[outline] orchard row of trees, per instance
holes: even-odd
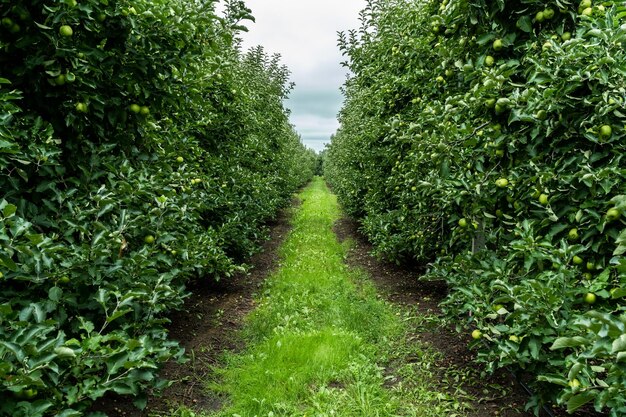
[[[159,364],[184,353],[167,335],[165,313],[181,306],[186,295],[185,284],[192,280],[222,280],[246,268],[244,264],[266,234],[266,224],[290,199],[293,192],[312,177],[317,156],[302,146],[282,104],[291,89],[286,68],[259,48],[243,53],[237,37],[244,21],[254,19],[241,1],[227,1],[222,14],[216,13],[217,0],[19,0],[0,0],[0,289],[0,416],[82,416],[90,402],[110,391],[135,396],[137,406],[145,405],[144,388],[166,385],[157,375]]]
[[[626,6],[620,2],[552,0],[426,0],[420,1],[370,0],[361,15],[362,29],[342,35],[340,43],[353,76],[345,83],[346,103],[340,114],[341,126],[326,154],[325,174],[348,212],[362,221],[362,227],[380,255],[394,261],[430,263],[428,278],[448,280],[450,293],[444,305],[449,316],[461,320],[460,328],[471,330],[479,360],[489,371],[506,366],[531,379],[535,394],[531,407],[554,401],[572,411],[588,405],[617,416],[626,414],[626,153]]]

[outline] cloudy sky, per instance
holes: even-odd
[[[343,59],[337,45],[337,32],[358,28],[359,24],[358,19],[359,11],[365,7],[365,0],[245,0],[247,6],[251,9],[257,23],[247,23],[250,32],[243,34],[245,48],[262,44],[268,53],[280,53],[283,62],[292,72],[292,81],[297,84],[285,106],[292,110],[291,121],[302,136],[305,145],[320,152],[338,127],[336,116],[341,106],[342,98],[339,88],[344,82],[347,70],[339,64]]]

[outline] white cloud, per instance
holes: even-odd
[[[338,108],[340,107],[343,100],[343,97],[338,89],[329,89],[327,90],[311,88],[307,89],[303,88],[296,88],[291,94],[290,98],[285,103],[285,107],[292,108],[292,103],[297,106],[299,114],[312,114],[327,117],[336,117]]]
[[[318,152],[323,150],[325,144],[330,142],[330,135],[335,132],[339,126],[337,119],[333,117],[327,117],[309,113],[307,114],[300,114],[291,117],[292,122],[297,126],[298,132],[302,135],[303,142],[306,146]]]
[[[269,54],[279,53],[282,57],[282,61],[292,72],[292,79],[296,84],[295,90],[286,104],[292,111],[291,121],[296,127],[306,143],[320,141],[324,138],[330,138],[338,126],[335,116],[341,107],[340,86],[344,83],[347,69],[339,65],[344,59],[337,45],[337,32],[358,28],[359,11],[365,7],[365,0],[247,0],[246,4],[252,11],[257,23],[247,22],[249,32],[243,34],[244,49],[261,44]],[[314,147],[321,150],[319,146]]]
[[[328,132],[333,132],[340,126],[336,118],[331,118],[320,116],[313,114],[299,114],[291,116],[291,120],[298,128],[299,133],[301,133],[303,137],[308,136],[316,136],[318,137],[324,135]]]
[[[358,27],[358,14],[365,4],[365,0],[247,0],[245,4],[252,9],[256,22],[248,24],[250,32],[243,35],[245,46],[263,45],[269,52],[281,54],[285,63],[292,69],[295,82],[302,86],[319,81],[320,70],[332,68],[336,80],[342,83],[345,70],[339,66],[342,57],[337,45],[337,32]]]
[[[324,150],[326,144],[330,143],[330,139],[321,140],[315,139],[306,139],[308,140],[303,140],[303,144],[307,147],[319,153],[320,152]]]

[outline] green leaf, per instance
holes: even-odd
[[[36,246],[40,244],[44,241],[44,238],[43,234],[28,234],[27,236],[29,240],[32,245]]]
[[[546,374],[542,375],[539,375],[537,378],[538,381],[548,382],[549,383],[565,387],[568,386],[568,380],[565,379],[562,375],[556,374]]]
[[[525,32],[530,33],[532,30],[532,21],[530,17],[531,16],[525,15],[517,20],[516,25],[517,27]]]
[[[541,348],[541,344],[538,338],[533,338],[528,342],[528,346],[530,350],[531,356],[534,360],[539,358],[539,353]]]
[[[17,210],[17,208],[16,206],[11,204],[7,204],[3,209],[3,215],[5,218],[9,218],[14,216]]]
[[[55,287],[50,288],[48,292],[48,296],[51,301],[55,302],[59,302],[61,299],[63,295],[63,290],[60,288],[55,286]]]
[[[71,409],[66,409],[60,413],[55,416],[56,417],[79,417],[83,415],[81,412]],[[94,417],[98,414],[96,413],[91,413],[90,416]]]
[[[491,33],[487,33],[487,34],[481,36],[476,40],[477,44],[481,45],[481,46],[486,44],[490,41],[496,38],[495,34]]]
[[[54,29],[50,27],[36,22],[37,21],[33,21],[37,27],[38,27],[44,30],[51,30]]]
[[[626,334],[622,334],[619,338],[613,341],[611,353],[614,354],[620,352],[626,352]]]
[[[595,398],[595,391],[587,391],[589,392],[584,392],[574,396],[569,399],[567,403],[567,412],[572,413],[581,407],[590,402]]]
[[[570,381],[576,378],[577,376],[581,371],[584,367],[584,363],[576,362],[571,368],[568,374],[568,380]]]
[[[148,399],[146,395],[139,395],[133,400],[133,404],[138,408],[141,410],[143,410],[146,408]]]
[[[626,288],[622,287],[614,289],[610,293],[612,298],[615,299],[621,298],[626,296]]]
[[[626,253],[626,229],[624,229],[619,235],[616,240],[617,245],[618,244],[617,248],[613,251],[613,256],[620,256]]]
[[[114,313],[106,318],[106,323],[110,323],[123,316],[131,312],[132,311],[131,309],[127,309],[123,310],[118,309],[114,311]]]
[[[15,272],[18,270],[17,266],[14,261],[7,256],[1,253],[0,254],[0,265],[2,265],[7,268],[13,272]]]
[[[107,368],[109,375],[114,375],[119,369],[124,367],[124,365],[128,360],[129,356],[129,352],[120,352],[107,359],[106,362]]]
[[[46,313],[45,311],[39,303],[32,303],[30,307],[37,323],[40,323],[44,321],[46,317]]]
[[[587,339],[583,337],[577,336],[575,337],[564,337],[556,339],[552,346],[551,345],[550,350],[555,350],[567,348],[572,348],[582,346],[588,343]]]
[[[130,395],[135,393],[135,389],[131,386],[122,382],[117,382],[113,387],[113,391],[121,395]]]
[[[35,417],[44,416],[44,414],[48,409],[52,408],[54,404],[50,401],[41,399],[42,400],[37,400],[31,403],[29,411],[29,417]]]
[[[5,341],[0,341],[0,346],[3,346],[14,354],[16,359],[21,362],[26,358],[26,354],[20,345],[11,342]]]

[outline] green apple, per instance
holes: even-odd
[[[584,297],[584,302],[591,305],[595,303],[597,298],[595,294],[593,293],[586,293]]]
[[[62,25],[59,29],[59,34],[64,37],[71,37],[73,34],[73,30],[71,26],[67,25]]]
[[[612,129],[610,125],[604,125],[600,127],[600,136],[603,138],[609,138],[612,134]]]
[[[606,216],[607,221],[611,222],[616,220],[620,218],[621,214],[621,212],[616,208],[612,208],[607,211]]]

